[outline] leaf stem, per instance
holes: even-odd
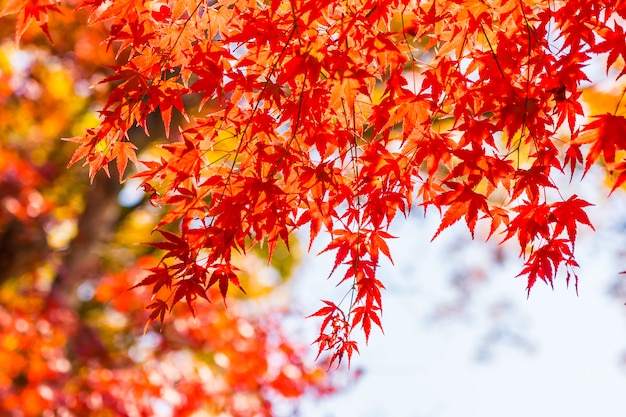
[[[622,93],[616,105],[615,109],[613,113],[613,116],[616,116],[620,106],[623,99],[626,94],[626,87],[622,92]]]

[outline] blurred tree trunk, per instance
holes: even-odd
[[[76,310],[80,303],[77,292],[79,286],[90,279],[95,279],[101,275],[101,259],[104,246],[110,239],[120,215],[120,209],[117,197],[122,187],[116,178],[116,172],[112,172],[112,179],[102,175],[97,175],[85,196],[85,207],[78,221],[77,234],[71,242],[52,286],[50,294],[51,301],[58,306]]]
[[[33,271],[33,266],[35,266],[48,256],[49,250],[46,239],[46,233],[43,229],[40,223],[34,220],[28,224],[15,217],[9,217],[4,223],[0,225],[0,285],[10,278],[19,276],[29,271]]]

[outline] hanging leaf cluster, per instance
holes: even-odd
[[[322,234],[330,237],[324,251],[336,254],[332,272],[349,289],[345,300],[328,301],[313,315],[324,317],[318,345],[337,361],[357,350],[352,329],[361,328],[367,340],[373,325],[381,328],[383,282],[376,274],[383,257],[391,260],[388,229],[392,221],[417,206],[436,209],[443,215],[436,236],[457,222],[464,222],[473,236],[481,224],[485,236],[517,242],[524,265],[520,274],[528,279],[528,291],[539,279],[551,284],[560,270],[576,281],[575,239],[580,225],[592,227],[585,210],[591,204],[560,189],[554,177],[582,166],[585,173],[599,160],[617,177],[616,188],[626,180],[623,133],[626,120],[621,101],[613,114],[585,115],[580,90],[588,78],[585,67],[606,56],[606,69],[624,74],[624,25],[626,3],[615,0],[584,1],[496,0],[356,0],[280,1],[86,0],[78,7],[88,11],[91,22],[105,22],[110,32],[106,47],[115,48],[119,62],[103,82],[115,86],[100,114],[100,124],[72,140],[79,145],[69,165],[84,160],[92,177],[115,161],[121,180],[129,161],[139,167],[137,175],[153,203],[168,209],[157,228],[163,240],[153,244],[165,252],[162,261],[139,285],[154,289],[151,320],[161,319],[179,301],[192,305],[214,286],[225,299],[229,287],[242,289],[232,255],[265,244],[272,251],[293,232],[308,229],[311,244]],[[136,125],[148,131],[146,120],[154,112],[162,118],[168,140],[158,157],[142,158],[126,133]],[[21,24],[33,19],[46,31],[44,14],[53,8],[49,3],[27,1],[21,10],[13,1],[2,13],[21,11],[17,33],[23,32]],[[161,298],[162,287],[173,297]],[[583,116],[596,116],[587,123]]]

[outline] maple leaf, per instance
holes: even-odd
[[[510,219],[508,213],[508,211],[500,207],[490,207],[489,217],[491,217],[491,223],[489,235],[487,236],[487,240],[489,240],[493,234],[501,225],[508,226]]]
[[[563,239],[554,239],[549,241],[544,245],[532,252],[518,276],[527,275],[528,279],[527,290],[528,295],[538,278],[553,286],[553,279],[560,265],[565,261],[571,258],[572,253],[567,240]]]
[[[584,173],[586,173],[597,159],[602,156],[611,170],[615,160],[616,150],[626,149],[626,136],[622,134],[626,128],[626,117],[609,113],[601,115],[593,116],[595,120],[584,127],[582,132],[575,140],[571,142],[573,145],[592,144],[587,154]]]
[[[593,205],[586,201],[579,199],[577,195],[573,194],[568,200],[561,202],[557,202],[553,204],[552,215],[556,218],[556,223],[553,234],[556,238],[563,230],[566,230],[569,239],[573,245],[576,239],[577,223],[585,224],[593,230],[595,230],[589,219],[587,214],[584,210],[584,208]]]
[[[622,160],[620,163],[615,166],[614,171],[618,172],[619,173],[611,190],[610,193],[611,194],[625,182],[626,182],[626,160]]]
[[[173,282],[173,278],[168,268],[159,266],[148,269],[151,273],[141,281],[129,289],[133,289],[144,286],[152,286],[152,291],[154,295],[164,286],[168,289],[172,287]]]
[[[168,304],[164,301],[160,299],[156,299],[150,304],[145,309],[153,309],[145,325],[144,329],[144,333],[146,333],[149,326],[154,321],[158,318],[161,323],[161,329],[162,331],[165,314],[169,309]]]
[[[174,257],[185,260],[190,250],[189,242],[181,236],[165,230],[159,229],[158,232],[167,240],[162,242],[150,242],[149,244],[154,247],[164,250],[166,254],[163,259],[167,259],[169,257]]]
[[[321,308],[314,313],[306,317],[325,317],[321,327],[323,331],[327,327],[331,320],[338,312],[342,313],[340,309],[334,302],[326,300],[321,300],[326,306]]]
[[[503,242],[511,238],[512,236],[517,235],[521,250],[523,255],[529,243],[539,238],[545,239],[549,239],[551,234],[550,227],[550,206],[545,203],[539,203],[526,200],[521,204],[511,209],[518,213],[509,223],[507,227],[507,235],[504,237]]]
[[[352,310],[353,315],[352,322],[353,327],[358,323],[360,323],[364,331],[366,342],[369,341],[369,338],[371,330],[371,323],[374,322],[382,331],[382,324],[379,316],[376,312],[376,308],[373,308],[369,306],[358,306]]]
[[[54,12],[61,13],[59,6],[60,2],[57,0],[9,0],[0,11],[0,18],[9,15],[17,13],[15,36],[15,44],[19,45],[21,38],[24,34],[32,22],[35,21],[51,43],[52,41],[48,28],[48,12]]]
[[[570,170],[570,182],[573,178],[574,172],[576,168],[577,164],[582,163],[583,161],[583,156],[580,149],[580,145],[574,144],[570,144],[567,149],[565,155],[564,163],[566,166],[569,162]]]
[[[229,284],[232,284],[239,288],[245,295],[246,292],[242,287],[234,270],[235,268],[231,265],[223,265],[215,265],[211,266],[216,269],[212,273],[207,284],[207,288],[209,288],[213,285],[217,283],[221,294],[224,301],[225,302],[227,292]]]
[[[549,172],[544,165],[536,165],[528,169],[518,169],[516,172],[516,180],[511,195],[511,200],[520,197],[524,192],[531,201],[537,201],[540,194],[540,189],[551,188],[558,188],[554,184],[549,175]]]
[[[576,100],[573,96],[566,99],[558,100],[555,107],[555,111],[559,116],[556,126],[557,130],[563,123],[567,119],[570,132],[575,132],[576,119],[577,115],[583,115],[584,113],[582,105],[577,98]]]
[[[450,182],[446,184],[454,190],[445,192],[436,197],[431,203],[440,208],[449,204],[450,207],[446,210],[439,227],[431,240],[434,240],[443,230],[452,225],[464,217],[469,229],[473,236],[476,223],[479,217],[479,212],[489,214],[489,209],[485,195],[474,192],[471,186]]]
[[[360,233],[347,230],[335,229],[332,233],[336,236],[319,254],[332,250],[337,249],[334,265],[331,271],[331,275],[348,256],[351,250],[354,250],[355,244],[360,238]]]
[[[207,301],[209,301],[206,290],[201,283],[193,279],[185,279],[178,281],[175,285],[176,289],[174,293],[174,297],[171,304],[174,305],[184,297],[189,309],[195,318],[196,313],[193,304],[194,300],[199,296]]]
[[[133,162],[136,167],[139,165],[136,155],[135,151],[138,150],[136,146],[130,142],[126,141],[121,141],[114,144],[113,145],[112,153],[111,157],[116,159],[116,161],[119,177],[119,181],[123,183],[123,175],[126,169],[127,164],[129,160]]]
[[[623,41],[626,37],[626,33],[621,25],[617,24],[613,30],[606,28],[601,32],[601,36],[605,39],[594,47],[596,52],[609,52],[606,67],[607,75],[610,68],[617,60],[620,56],[624,59],[626,59],[626,46]],[[619,78],[626,74],[626,67],[623,67],[617,78]]]
[[[386,239],[394,238],[396,237],[384,231],[380,230],[381,231],[373,231],[369,234],[370,250],[369,250],[373,258],[374,259],[378,259],[378,251],[380,250],[389,260],[393,265],[393,259],[392,259],[390,250],[387,244]]]
[[[336,361],[339,366],[345,354],[348,356],[348,366],[354,352],[358,352],[358,347],[357,343],[349,338],[351,327],[347,320],[343,311],[332,301],[322,300],[326,306],[321,308],[317,311],[308,317],[324,316],[319,337],[315,341],[318,345],[318,359],[322,352],[329,350],[333,352],[329,362],[329,367]]]
[[[85,137],[73,137],[71,138],[63,138],[63,140],[72,142],[77,143],[80,145],[74,152],[70,160],[67,165],[68,168],[72,166],[77,162],[82,159],[90,156],[93,151],[96,144],[93,139],[85,140]],[[87,130],[88,135],[93,135],[93,130]]]
[[[151,95],[150,100],[158,103],[165,129],[165,134],[169,139],[171,126],[172,110],[174,108],[183,115],[184,118],[188,121],[189,119],[186,113],[182,97],[187,90],[185,87],[179,84],[174,79],[170,79],[163,82],[164,86],[160,86],[154,95]]]

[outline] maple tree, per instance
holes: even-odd
[[[388,227],[398,214],[406,215],[415,205],[440,210],[442,217],[436,236],[455,223],[463,221],[473,236],[479,230],[487,239],[497,236],[518,242],[529,292],[538,279],[551,284],[560,271],[577,285],[575,243],[579,225],[592,227],[585,210],[592,204],[560,188],[555,178],[582,170],[583,175],[599,160],[614,179],[614,191],[626,181],[623,133],[625,121],[623,94],[615,98],[614,111],[603,114],[585,114],[582,89],[589,80],[584,68],[605,57],[607,73],[618,80],[624,75],[624,24],[626,4],[620,1],[459,0],[260,1],[233,0],[201,2],[170,1],[84,0],[75,6],[94,25],[102,25],[107,36],[102,50],[114,51],[117,61],[97,85],[110,87],[97,124],[67,139],[77,145],[69,164],[84,163],[97,183],[99,170],[123,180],[130,163],[151,204],[166,209],[154,228],[161,239],[150,244],[163,253],[159,261],[135,287],[151,290],[149,323],[163,319],[181,302],[198,316],[200,304],[221,299],[226,303],[229,286],[245,291],[240,279],[241,255],[265,247],[268,259],[296,230],[308,230],[311,244],[321,236],[329,237],[324,251],[336,253],[332,272],[347,289],[343,300],[326,300],[313,315],[323,320],[317,347],[338,362],[358,350],[352,330],[360,327],[367,340],[373,326],[381,327],[383,281],[375,273],[383,257],[391,261]],[[59,5],[48,1],[16,0],[6,4],[0,16],[17,13],[15,37],[19,44],[33,21],[55,43],[48,26]],[[153,141],[136,141],[129,132],[139,129],[154,137],[149,119],[159,116],[166,141],[155,149]]]

